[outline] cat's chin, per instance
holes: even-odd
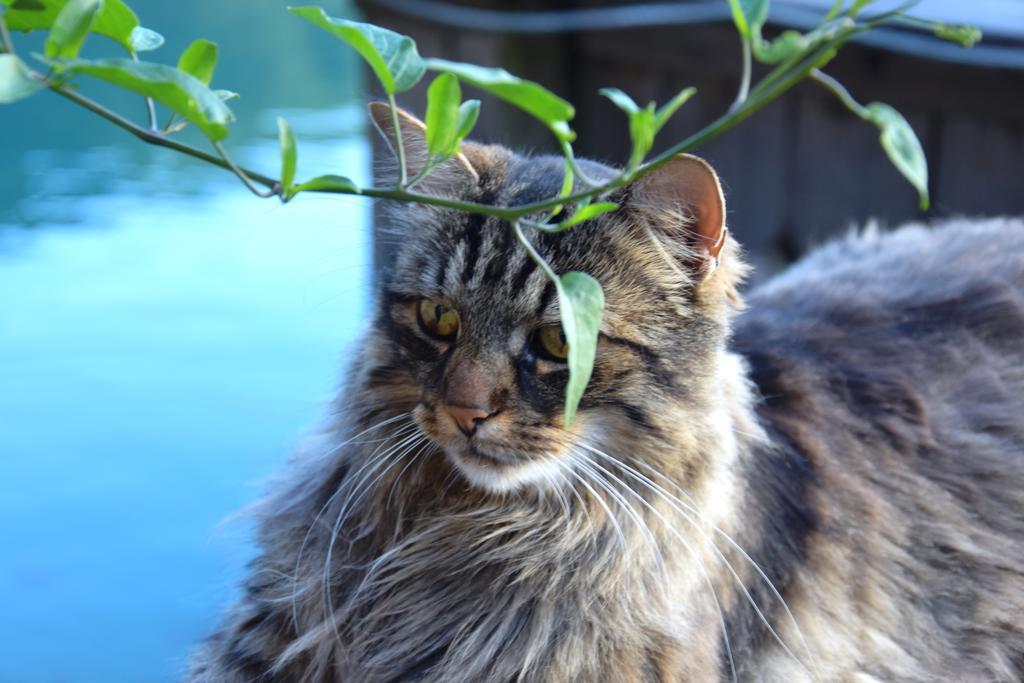
[[[490,454],[483,450],[471,446],[460,450],[444,449],[448,458],[471,485],[492,493],[506,493],[527,488],[546,489],[556,485],[564,478],[563,466],[557,459],[549,457],[542,459],[511,459],[497,455]]]

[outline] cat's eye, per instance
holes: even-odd
[[[568,346],[564,333],[560,324],[549,324],[541,327],[537,330],[534,336],[534,346],[536,351],[540,355],[550,360],[559,361],[564,361],[568,355]]]
[[[421,299],[417,307],[418,318],[421,325],[427,332],[439,338],[449,339],[455,336],[459,329],[460,321],[458,314],[455,310],[444,306],[428,299]]]

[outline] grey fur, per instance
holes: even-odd
[[[404,243],[383,290],[452,299],[460,304],[467,335],[454,351],[485,361],[517,422],[502,448],[521,457],[554,461],[550,483],[495,493],[469,483],[436,439],[424,437],[443,377],[429,349],[404,323],[402,304],[384,297],[322,437],[294,459],[272,496],[258,507],[260,550],[242,597],[218,632],[195,652],[190,683],[258,681],[704,681],[731,678],[776,681],[1015,681],[1024,676],[1024,364],[1024,225],[1020,221],[954,222],[937,228],[907,227],[888,235],[870,233],[827,246],[749,297],[749,310],[734,318],[735,286],[743,271],[735,243],[728,244],[719,270],[702,284],[692,251],[677,241],[688,219],[674,207],[639,206],[626,193],[623,210],[538,246],[559,270],[583,269],[599,277],[608,295],[606,338],[575,430],[563,433],[544,384],[531,387],[506,357],[524,344],[531,324],[556,314],[539,272],[520,278],[528,265],[499,225],[425,207],[399,212],[393,222]],[[485,148],[467,151],[481,176],[455,192],[500,203],[551,190],[560,166]]]

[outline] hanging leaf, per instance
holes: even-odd
[[[461,92],[457,77],[449,73],[443,73],[435,78],[428,89],[425,119],[426,129],[426,139],[429,156],[433,162],[449,158],[455,153],[458,145],[457,139],[459,108],[461,101]]]
[[[742,37],[747,40],[752,40],[759,36],[769,12],[769,0],[728,0],[735,24]]]
[[[277,117],[279,143],[281,162],[281,177],[280,182],[283,189],[283,195],[286,201],[294,194],[293,189],[297,163],[297,153],[295,136],[289,125],[283,117]]]
[[[671,100],[657,110],[654,119],[654,133],[657,134],[680,107],[688,101],[697,91],[695,87],[687,87],[681,91]]]
[[[228,133],[227,127],[235,118],[219,96],[194,77],[175,68],[166,65],[122,59],[96,60],[77,59],[73,60],[47,60],[52,66],[101,79],[158,101],[195,125],[214,141],[222,140]]]
[[[47,57],[54,58],[73,58],[77,56],[94,20],[102,7],[102,0],[70,0],[58,13],[45,43],[44,50]]]
[[[562,329],[568,345],[568,356],[569,380],[566,391],[565,414],[565,425],[567,429],[572,422],[581,399],[591,376],[596,355],[598,336],[604,305],[604,295],[600,284],[592,277],[584,273],[573,271],[560,276],[556,282]]]
[[[165,41],[163,36],[159,33],[150,29],[140,26],[136,26],[131,30],[130,37],[131,48],[135,53],[155,50],[162,46]]]
[[[27,97],[43,88],[43,84],[31,77],[28,67],[17,57],[11,54],[0,54],[0,104],[8,104]]]
[[[549,126],[561,140],[571,140],[574,136],[566,124],[576,114],[572,105],[537,83],[519,78],[500,68],[490,68],[440,59],[428,59],[424,61],[429,70],[454,74],[460,79],[492,94],[525,111]]]
[[[793,57],[807,50],[810,44],[810,38],[796,30],[786,30],[771,41],[757,39],[753,41],[753,54],[759,62],[767,64],[777,64]]]
[[[467,137],[475,125],[478,118],[481,104],[479,100],[473,99],[464,102],[460,104],[458,111],[456,130],[457,143],[459,143]],[[455,150],[458,151],[458,145]]]
[[[618,204],[611,202],[598,202],[584,206],[579,209],[569,218],[558,224],[551,232],[558,232],[573,227],[585,221],[602,214],[614,211],[618,208]]]
[[[613,88],[604,88],[598,92],[608,98],[627,115],[632,145],[632,150],[627,167],[631,170],[640,164],[653,145],[655,133],[655,122],[656,116],[653,102],[641,109],[624,91]]]
[[[320,6],[288,7],[290,12],[311,22],[345,42],[358,52],[370,66],[389,95],[406,91],[415,85],[421,78],[424,72],[424,63],[417,51],[415,42],[407,36],[370,24],[329,17]]]
[[[904,177],[917,189],[920,199],[920,207],[922,211],[927,209],[929,205],[928,180],[928,169],[924,151],[917,137],[909,123],[898,111],[885,103],[874,102],[864,106],[865,118],[875,124],[881,131],[881,144],[888,157]]]
[[[58,15],[70,0],[3,0],[3,4],[9,5],[5,13],[5,21],[10,29],[20,31],[44,30],[52,28]],[[138,16],[121,0],[104,0],[101,8],[90,28],[91,32],[113,39],[129,51],[135,50],[132,40],[133,29],[139,25]]]
[[[332,192],[350,194],[360,194],[360,189],[353,181],[348,178],[336,175],[322,175],[295,186],[292,189],[292,195],[302,191],[313,191]]]
[[[204,39],[196,39],[183,52],[178,61],[178,69],[192,75],[205,85],[209,85],[212,79],[218,56],[218,49],[216,44]]]
[[[951,25],[940,22],[936,22],[933,28],[933,32],[935,36],[941,39],[956,43],[966,48],[972,47],[982,39],[982,32],[978,27],[969,25]]]

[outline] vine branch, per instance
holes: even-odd
[[[838,48],[857,34],[884,23],[898,13],[899,9],[878,16],[867,22],[857,23],[847,19],[824,35],[820,45],[778,65],[752,88],[750,83],[751,49],[749,41],[744,41],[744,73],[736,102],[722,115],[695,133],[633,169],[623,171],[603,182],[595,181],[582,172],[567,143],[561,144],[570,167],[585,187],[578,191],[522,205],[502,207],[439,197],[411,191],[423,173],[408,181],[405,154],[394,96],[388,95],[402,182],[394,188],[371,187],[358,189],[330,188],[315,191],[327,193],[355,195],[424,204],[501,218],[512,223],[518,239],[524,228],[518,219],[559,206],[605,195],[664,165],[678,154],[689,151],[733,127],[809,75],[824,83],[814,72],[832,58]],[[142,127],[93,100],[33,70],[31,75],[54,92],[115,124],[146,143],[167,148],[231,171],[256,195],[262,197],[283,196],[280,181],[237,165],[219,143],[214,143],[218,156],[173,139],[159,129]],[[10,40],[0,14],[0,38],[5,50],[10,51]],[[533,229],[544,229],[527,222]]]
[[[2,47],[4,53],[10,54],[14,54],[13,44],[10,37],[6,23],[3,15],[5,10],[0,9],[0,47]]]

